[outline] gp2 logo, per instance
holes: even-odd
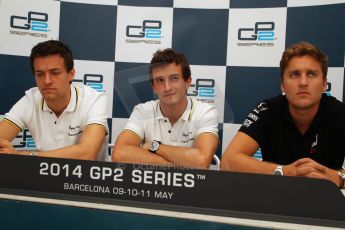
[[[274,33],[275,26],[275,22],[256,22],[254,28],[240,28],[238,31],[238,40],[249,41],[256,41],[254,40],[263,41],[270,41],[274,40],[275,31]]]
[[[196,79],[195,85],[194,83],[193,85],[192,83],[191,88],[196,88],[191,92],[187,92],[187,95],[190,96],[209,97],[207,98],[214,97],[215,97],[215,80],[213,79]]]
[[[19,29],[36,31],[43,32],[48,32],[48,14],[46,13],[29,11],[27,17],[19,16],[12,15],[10,18],[10,25],[12,28]]]
[[[34,140],[29,132],[28,128],[27,130],[26,128],[22,133],[22,134],[17,135],[16,139],[17,138],[21,140],[18,145],[13,145],[14,148],[20,148],[31,149],[35,149],[36,147]]]
[[[142,26],[128,25],[126,28],[126,35],[127,37],[142,38],[154,39],[155,38],[159,38],[163,37],[161,35],[162,21],[156,20],[144,20],[142,24]]]
[[[103,75],[99,74],[84,74],[83,79],[74,79],[73,82],[80,82],[94,89],[99,92],[104,92],[103,83]]]

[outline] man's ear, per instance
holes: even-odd
[[[69,81],[72,81],[74,79],[75,75],[75,69],[73,68],[69,71],[68,75],[69,79]]]
[[[154,94],[157,94],[155,88],[155,86],[153,80],[150,79],[150,84],[152,88]]]
[[[187,84],[186,89],[187,90],[191,85],[192,80],[192,76],[190,76],[186,81]]]
[[[323,82],[323,92],[326,92],[327,88],[327,78],[325,78]]]
[[[282,94],[286,93],[285,92],[283,82],[281,82],[280,86]]]

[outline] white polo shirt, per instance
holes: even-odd
[[[159,100],[146,102],[135,106],[127,124],[126,124],[125,129],[132,131],[138,135],[142,139],[144,143],[156,140],[168,145],[179,146],[185,146],[189,147],[193,146],[194,141],[197,135],[207,132],[218,136],[218,113],[214,106],[195,100],[187,96],[188,104],[183,114],[177,122],[172,127],[168,118],[164,117],[160,109],[160,105]]]
[[[107,100],[105,94],[98,92],[91,88],[84,85],[71,85],[71,98],[67,107],[61,115],[57,118],[54,112],[49,108],[37,87],[32,88],[26,91],[24,96],[13,106],[9,112],[5,114],[5,119],[12,123],[22,130],[28,128],[35,141],[37,150],[42,151],[52,150],[76,144],[78,143],[86,126],[93,124],[102,125],[108,134],[107,115],[106,109],[107,105]],[[107,152],[107,138],[106,138],[96,160],[104,160]]]

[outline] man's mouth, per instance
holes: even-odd
[[[46,92],[49,91],[53,91],[57,89],[54,88],[43,88],[42,91]]]
[[[310,93],[305,91],[300,91],[302,92],[298,92],[297,95],[310,95]]]

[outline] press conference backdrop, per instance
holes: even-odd
[[[262,99],[280,94],[279,61],[284,49],[294,43],[301,41],[308,41],[320,47],[329,56],[329,66],[327,94],[334,96],[343,102],[344,95],[345,0],[262,0],[258,1],[246,0],[167,0],[163,1],[145,0],[66,0],[62,1],[42,0],[0,0],[0,114],[4,115],[16,101],[24,95],[24,91],[35,85],[28,58],[31,49],[36,43],[51,39],[59,39],[67,43],[74,53],[76,73],[74,84],[86,84],[99,91],[105,91],[108,97],[108,117],[111,132],[109,141],[113,142],[124,126],[134,106],[139,103],[155,99],[148,78],[148,63],[156,50],[170,47],[185,54],[190,61],[193,81],[188,94],[198,99],[215,105],[219,112],[220,136],[221,144],[218,155],[223,152],[249,111]],[[35,148],[35,144],[29,132],[24,130],[14,141],[16,148]]]

